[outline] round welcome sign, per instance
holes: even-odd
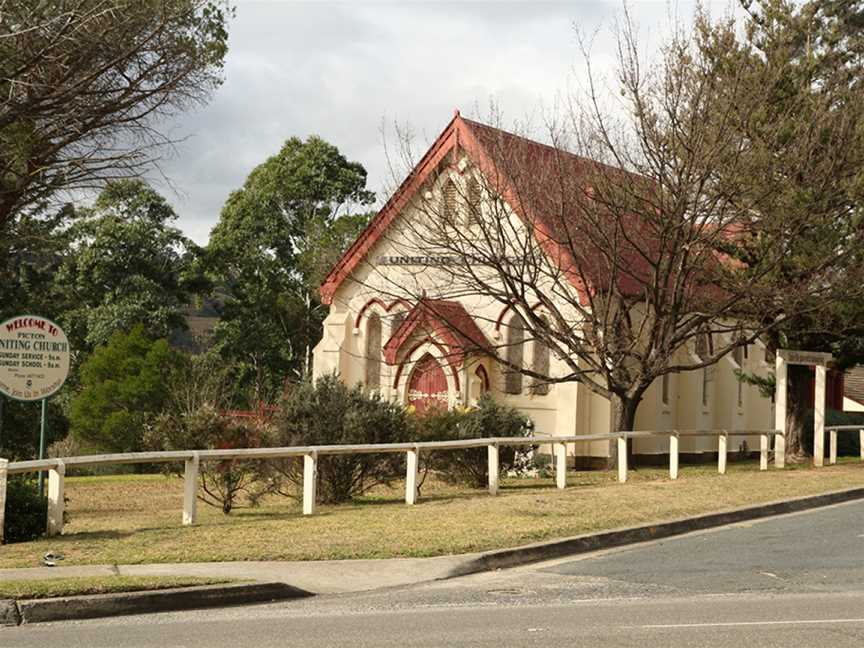
[[[70,363],[70,351],[67,337],[60,327],[46,318],[32,315],[23,315],[0,322],[0,392],[16,400],[33,401],[45,399],[59,390],[68,375]]]

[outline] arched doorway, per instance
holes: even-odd
[[[413,406],[418,415],[433,409],[447,408],[449,401],[449,391],[445,373],[439,362],[427,353],[416,364],[410,375],[407,387],[407,398],[408,404]]]

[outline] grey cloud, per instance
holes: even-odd
[[[370,188],[379,191],[389,181],[380,131],[382,123],[409,123],[422,141],[433,139],[447,123],[458,106],[466,114],[483,111],[493,98],[508,118],[519,118],[553,101],[556,93],[564,91],[577,58],[573,24],[589,32],[609,23],[621,6],[616,2],[242,2],[230,27],[230,50],[226,64],[226,81],[206,107],[185,114],[165,125],[175,137],[186,138],[160,167],[177,191],[167,193],[181,216],[179,225],[198,242],[204,243],[229,192],[240,187],[253,167],[278,150],[286,137],[318,134],[367,167]],[[650,23],[664,20],[666,2],[636,3],[637,19]],[[601,34],[597,41],[599,54],[612,56],[612,39]],[[680,10],[686,16],[692,9],[686,6]]]

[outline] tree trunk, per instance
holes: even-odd
[[[813,368],[806,365],[789,364],[787,371],[787,408],[785,437],[786,441],[786,461],[793,463],[799,463],[805,461],[809,455],[805,442],[805,422],[808,406]]]
[[[638,406],[641,401],[641,395],[633,397],[631,396],[622,396],[613,393],[611,397],[611,408],[610,433],[626,431],[633,431],[635,423],[635,417]],[[608,465],[610,469],[617,466],[617,441],[613,440],[610,443],[610,451]],[[632,440],[628,440],[628,458],[632,457]]]

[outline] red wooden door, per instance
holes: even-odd
[[[416,413],[421,414],[435,408],[446,408],[448,404],[448,387],[443,368],[431,355],[426,355],[415,364],[408,383],[408,403],[414,406]]]

